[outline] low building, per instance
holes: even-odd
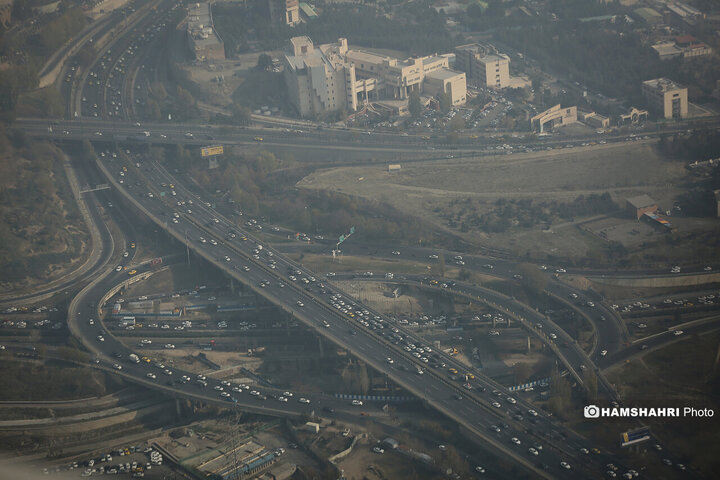
[[[618,125],[636,124],[647,121],[648,115],[648,110],[640,110],[635,107],[631,107],[629,111],[624,114],[620,114],[618,117]]]
[[[681,51],[684,58],[691,58],[708,55],[712,55],[712,48],[691,35],[675,36],[675,44]]]
[[[634,10],[633,13],[640,19],[646,23],[650,25],[657,25],[662,24],[664,19],[662,15],[654,9],[647,7],[643,7]]]
[[[577,107],[575,106],[562,108],[560,103],[542,112],[531,118],[530,122],[532,130],[541,133],[547,130],[577,122],[578,117],[577,112]]]
[[[642,92],[652,109],[664,118],[669,119],[686,118],[688,114],[688,103],[687,88],[680,85],[666,78],[659,78],[650,80],[644,81],[642,85]]]
[[[211,9],[211,4],[209,3],[191,3],[188,9],[187,26],[186,30],[189,47],[194,54],[197,60],[202,61],[222,60],[225,59],[224,43],[215,30],[213,24]]]
[[[578,111],[578,120],[593,128],[608,128],[610,123],[610,119],[608,117],[598,114],[595,112],[584,112]]]
[[[658,205],[652,198],[647,195],[642,195],[626,199],[626,209],[628,214],[639,220],[646,213],[655,213],[658,209]]]
[[[656,44],[652,46],[660,60],[667,60],[680,57],[687,58],[691,58],[708,55],[712,55],[712,48],[706,44],[698,40],[694,37],[689,35],[675,37],[674,41],[667,41]]]

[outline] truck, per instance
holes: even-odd
[[[132,362],[137,364],[140,363],[140,359],[137,354],[132,353],[128,355],[128,359]]]

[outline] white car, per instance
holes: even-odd
[[[388,364],[393,364],[394,362],[394,360],[392,358],[388,357],[386,361],[387,361]]]
[[[122,265],[118,265],[115,269],[116,272],[118,272],[122,271],[123,268]]]
[[[607,350],[602,350],[600,353],[600,355],[604,357],[605,356],[607,355]]]
[[[528,450],[528,451],[531,455],[538,456],[539,453],[535,448],[531,447]]]
[[[571,467],[567,462],[563,461],[560,462],[561,467],[567,470],[571,469]]]
[[[681,330],[677,330],[673,332],[673,335],[678,336],[682,335],[684,332]]]
[[[155,374],[153,373],[147,373],[146,376],[151,379],[155,379],[157,378]]]
[[[512,437],[510,441],[516,445],[520,445],[521,443],[521,441],[516,437]]]
[[[306,404],[310,404],[310,400],[309,400],[305,398],[301,398],[297,401],[300,403]]]
[[[175,349],[175,345],[173,344],[165,344],[164,347],[166,349]]]
[[[354,406],[363,406],[363,402],[359,400],[352,400],[351,404]]]

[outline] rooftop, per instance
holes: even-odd
[[[647,195],[642,195],[626,199],[629,204],[635,208],[642,208],[656,205],[657,202]]]
[[[648,80],[643,82],[643,86],[664,92],[686,88],[667,78],[659,78]]]
[[[426,74],[426,77],[442,80],[448,80],[456,77],[459,75],[464,75],[464,73],[448,69],[439,69]]]

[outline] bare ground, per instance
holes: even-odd
[[[449,202],[456,199],[471,199],[479,204],[478,213],[489,210],[499,198],[570,202],[580,195],[609,193],[618,204],[624,207],[626,198],[649,193],[661,206],[671,205],[673,198],[682,191],[678,186],[687,175],[681,162],[670,161],[659,156],[654,146],[654,140],[629,143],[599,145],[577,148],[467,159],[450,160],[446,163],[431,162],[405,163],[400,171],[389,172],[383,167],[342,167],[317,171],[302,179],[296,186],[308,189],[332,190],[388,203],[408,214],[418,216],[444,230],[448,230],[447,221],[438,214],[448,209]],[[507,249],[519,253],[527,252],[584,256],[588,249],[596,247],[602,240],[569,224],[560,226],[554,231],[545,232],[539,228],[513,228],[501,234],[490,234],[472,229],[468,232],[452,231],[469,241]]]

